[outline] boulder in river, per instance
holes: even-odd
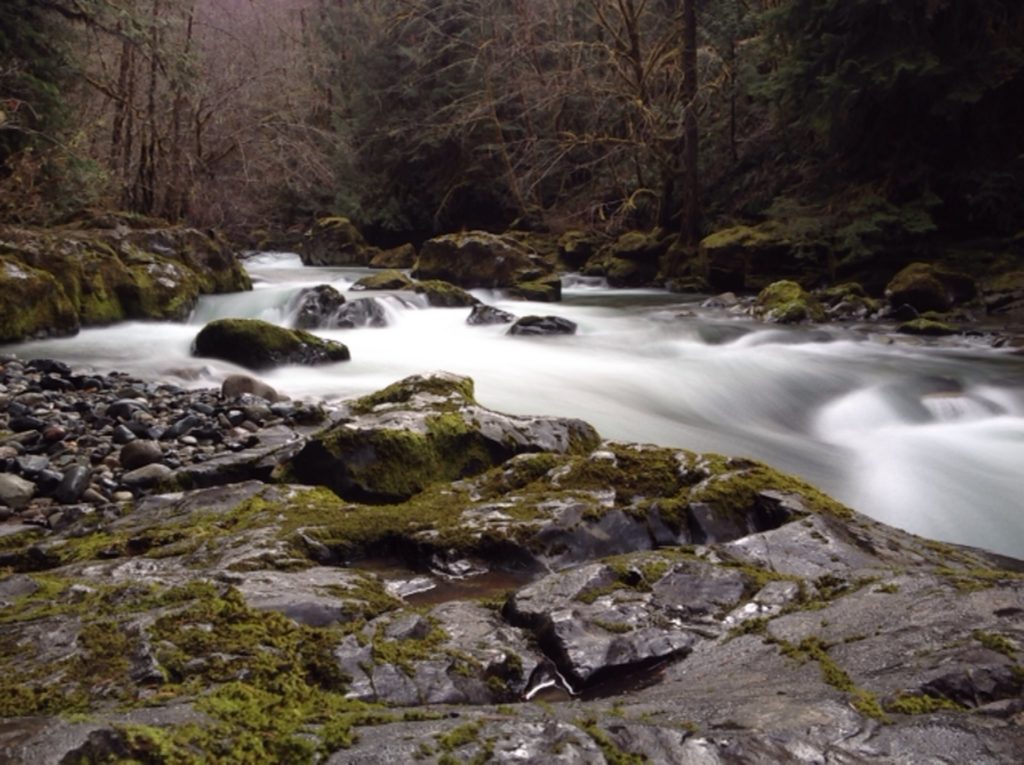
[[[250,319],[221,319],[209,323],[198,334],[194,343],[193,354],[198,357],[217,358],[256,370],[288,364],[315,365],[350,360],[349,348],[340,343],[319,338],[305,331],[286,329],[260,320]]]
[[[368,266],[372,268],[389,269],[409,269],[414,266],[417,255],[415,247],[411,244],[404,244],[396,247],[382,251],[373,256]]]
[[[535,280],[519,282],[509,290],[509,295],[514,298],[538,302],[560,302],[562,295],[562,283],[558,275],[554,274]]]
[[[441,280],[428,280],[415,283],[414,291],[425,296],[429,305],[433,307],[461,307],[476,306],[481,302],[468,292],[457,286]]]
[[[935,311],[944,312],[957,305],[974,298],[977,293],[977,286],[971,277],[940,265],[918,262],[909,265],[894,276],[885,289],[886,297],[893,308],[898,308],[903,305],[909,305],[919,312]]]
[[[342,497],[377,503],[401,502],[432,484],[479,473],[519,453],[542,451],[563,453],[592,447],[598,438],[593,428],[580,420],[543,417],[519,417],[498,413],[480,406],[474,399],[472,379],[444,373],[427,376],[413,376],[353,403],[353,419],[335,425],[314,436],[288,465],[289,472],[302,482],[326,485]]]
[[[296,328],[309,330],[330,326],[331,320],[346,303],[346,297],[332,286],[324,284],[300,290],[292,301],[291,306],[295,311],[295,317],[294,324]]]
[[[399,270],[390,269],[381,272],[372,274],[361,278],[350,289],[354,291],[373,290],[411,290],[414,285],[413,280]]]
[[[217,234],[181,227],[162,226],[147,220],[144,227],[131,227],[117,220],[108,227],[97,227],[97,221],[86,221],[47,229],[0,226],[0,342],[21,340],[32,336],[75,333],[79,326],[100,325],[127,319],[185,320],[201,294],[251,289],[250,280],[231,251]]]
[[[633,231],[624,233],[616,240],[605,245],[588,261],[583,269],[583,273],[590,276],[604,276],[612,287],[629,287],[648,286],[654,284],[659,271],[661,258],[667,250],[671,240],[660,230],[647,232]]]
[[[314,225],[306,234],[299,249],[303,263],[308,266],[366,266],[380,250],[367,244],[361,233],[348,218],[337,216],[319,218]]]
[[[824,309],[820,302],[806,291],[796,282],[783,280],[772,284],[760,291],[754,306],[754,315],[766,321],[783,324],[793,324],[808,321],[820,322],[825,320],[826,316]]]
[[[510,288],[521,282],[535,281],[554,272],[554,266],[550,261],[514,238],[480,231],[471,231],[437,237],[424,243],[412,274],[416,279],[437,279],[447,281],[464,288]]]
[[[467,324],[474,326],[500,324],[510,324],[516,321],[517,317],[513,314],[493,306],[483,304],[479,304],[474,306],[467,319]]]
[[[526,316],[517,320],[509,330],[508,335],[528,336],[561,335],[571,335],[577,332],[577,324],[565,318],[554,316]]]
[[[363,327],[369,327],[380,328],[388,326],[388,316],[383,304],[375,298],[360,298],[347,303],[338,310],[326,326],[328,327],[349,329]]]

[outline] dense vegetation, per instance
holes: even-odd
[[[11,0],[0,7],[0,209],[10,221],[51,221],[89,204],[250,233],[306,226],[314,215],[346,214],[384,244],[464,227],[621,230],[656,227],[705,235],[737,223],[777,222],[796,251],[826,247],[854,269],[895,248],[922,255],[938,242],[1008,239],[1017,233],[1024,211],[1024,7],[1015,0],[552,0],[425,0],[246,2],[239,0],[148,0],[127,5],[109,0]],[[696,46],[687,46],[687,12],[696,9]],[[699,204],[686,204],[686,190],[699,179]]]

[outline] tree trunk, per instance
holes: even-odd
[[[700,226],[699,169],[699,132],[697,114],[698,73],[697,66],[697,27],[696,0],[683,0],[682,60],[683,78],[683,151],[680,195],[681,205],[680,234],[683,245],[695,246],[699,240]]]

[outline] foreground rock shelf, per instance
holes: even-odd
[[[330,408],[222,394],[153,388],[121,376],[88,378],[54,364],[7,361],[0,393],[0,433],[7,474],[34,486],[0,526],[0,760],[16,762],[502,762],[513,763],[1014,762],[1024,747],[1024,564],[980,551],[931,542],[871,521],[794,478],[749,460],[605,441],[577,419],[510,417],[479,405],[470,380],[445,373],[409,378],[369,396]],[[152,481],[131,483],[115,435],[157,444],[148,466],[162,466]],[[84,474],[87,490],[73,497],[31,477],[42,461]],[[490,578],[509,589],[448,597],[445,583]]]

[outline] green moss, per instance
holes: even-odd
[[[398,640],[388,638],[386,634],[387,624],[379,624],[372,640],[372,656],[375,664],[393,666],[412,676],[415,672],[415,663],[424,661],[437,656],[440,648],[448,639],[447,633],[428,617],[431,627],[427,634],[421,638],[409,638]]]
[[[695,487],[690,494],[690,502],[703,502],[726,512],[742,515],[754,507],[759,493],[765,491],[773,491],[796,494],[800,496],[808,510],[847,519],[852,518],[852,511],[803,480],[780,472],[760,463],[748,463],[747,467],[713,476]],[[712,458],[717,455],[705,455]]]
[[[629,623],[611,622],[594,618],[591,623],[612,634],[626,634],[632,632],[635,627]]]
[[[824,321],[826,317],[822,305],[797,283],[792,281],[780,281],[772,284],[761,291],[757,298],[755,309],[755,313],[775,322],[786,324],[807,321]]]
[[[72,334],[78,330],[79,320],[73,305],[61,284],[51,274],[24,264],[13,258],[0,257],[0,342],[17,342],[40,333]]]
[[[372,291],[381,290],[411,290],[414,286],[413,280],[400,271],[393,269],[388,269],[377,273],[368,275],[359,279],[351,289]]]
[[[474,396],[474,384],[472,378],[443,375],[419,376],[418,375],[401,380],[381,390],[358,399],[352,405],[352,412],[359,414],[368,413],[381,406],[410,403],[416,398],[422,396],[428,397],[432,407],[442,406],[446,403],[456,407],[476,403]]]
[[[442,280],[425,280],[415,283],[413,288],[416,293],[425,295],[430,306],[437,307],[469,307],[481,302],[462,288]]]
[[[560,302],[562,293],[560,278],[556,275],[551,275],[536,280],[517,282],[509,291],[509,295],[519,299],[540,302]]]
[[[942,711],[966,711],[965,707],[951,700],[926,694],[901,694],[894,699],[885,703],[884,707],[885,711],[896,714],[913,715],[930,714]]]
[[[348,348],[340,343],[320,338],[306,331],[286,329],[257,319],[221,319],[208,323],[197,335],[194,346],[194,356],[220,358],[254,369],[259,369],[283,363],[301,363],[312,364],[345,361],[350,358]]]
[[[816,636],[810,636],[795,645],[786,641],[777,641],[783,654],[799,662],[814,661],[819,665],[823,682],[850,695],[851,704],[862,714],[882,722],[889,722],[876,696],[872,693],[855,685],[849,675],[827,653],[829,646]]]
[[[608,765],[641,765],[650,761],[645,755],[626,752],[617,745],[609,734],[592,718],[577,721],[577,726],[589,736],[600,748]]]
[[[972,637],[987,649],[1003,654],[1013,659],[1016,657],[1017,648],[1014,642],[1001,635],[980,630],[973,630]]]

